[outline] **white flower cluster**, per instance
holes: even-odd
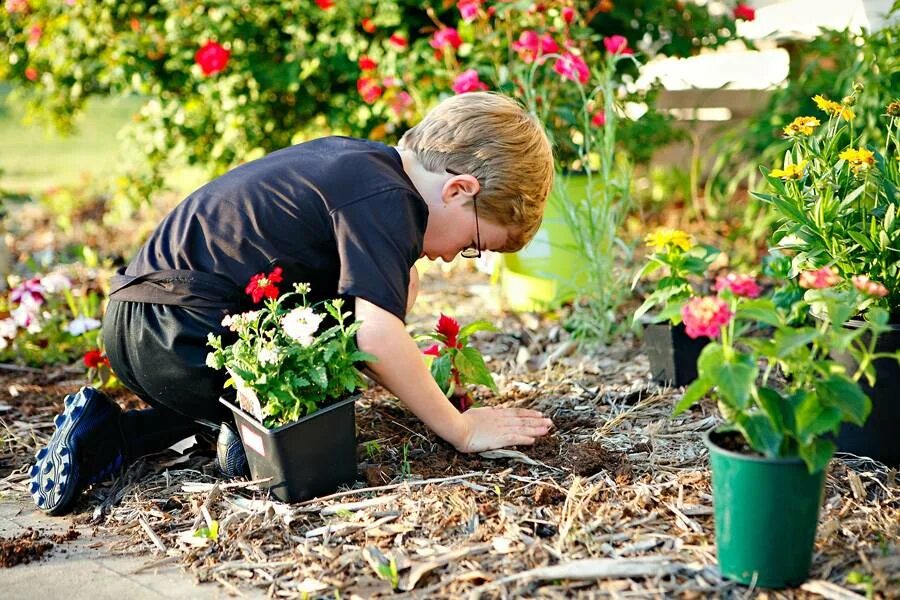
[[[324,317],[308,307],[299,307],[292,310],[282,318],[282,325],[286,334],[303,346],[309,346],[314,340],[314,335],[318,329]]]
[[[260,311],[250,311],[233,315],[227,315],[222,321],[222,325],[229,328],[229,330],[237,332],[238,331],[247,324],[255,321],[258,316]]]

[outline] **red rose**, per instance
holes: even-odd
[[[361,70],[366,71],[374,70],[377,68],[377,64],[374,60],[367,56],[364,55],[359,58],[358,64]]]
[[[327,10],[333,7],[334,5],[334,1],[332,0],[316,0],[316,4],[323,10]]]
[[[362,77],[358,79],[357,84],[358,91],[366,103],[371,104],[380,98],[383,92],[383,88],[379,85],[376,80],[370,77]]]
[[[405,49],[408,44],[407,39],[402,35],[398,33],[393,33],[390,37],[388,41],[398,49]]]
[[[373,20],[368,18],[364,18],[361,22],[361,26],[365,32],[371,34],[376,31],[376,26]]]
[[[39,75],[37,70],[33,67],[30,66],[25,68],[24,74],[27,79],[32,82],[37,80]]]
[[[209,41],[195,53],[195,61],[201,68],[204,75],[208,76],[224,70],[230,58],[230,51],[226,49],[215,41]]]
[[[277,298],[280,292],[278,288],[275,284],[279,283],[283,280],[281,267],[277,267],[267,275],[263,273],[259,273],[253,276],[245,289],[245,293],[251,296],[254,303],[259,303],[263,297],[274,299]]]

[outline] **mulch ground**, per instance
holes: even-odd
[[[377,386],[366,391],[357,406],[359,474],[357,485],[327,497],[290,505],[273,501],[252,480],[225,481],[218,476],[209,447],[168,452],[140,460],[116,479],[90,488],[78,505],[74,521],[92,526],[101,540],[108,532],[112,552],[147,555],[147,568],[178,562],[200,581],[212,581],[237,594],[247,588],[263,588],[270,597],[428,597],[732,597],[811,598],[900,597],[900,496],[896,472],[870,460],[845,457],[834,459],[828,476],[810,580],[801,588],[763,593],[723,580],[716,567],[709,469],[701,435],[718,421],[713,406],[702,404],[672,420],[669,414],[681,391],[661,388],[649,380],[649,369],[638,340],[629,339],[595,351],[579,350],[555,321],[506,313],[492,299],[485,275],[436,269],[423,278],[423,296],[411,325],[421,333],[442,309],[465,321],[489,317],[502,332],[478,334],[477,343],[496,377],[500,394],[480,390],[478,400],[486,405],[536,408],[554,419],[555,429],[533,446],[462,455],[431,433],[391,395]],[[35,451],[49,436],[63,397],[83,384],[74,368],[17,371],[0,368],[0,494],[26,502],[27,467]],[[122,405],[137,406],[137,400],[123,389],[115,397]]]

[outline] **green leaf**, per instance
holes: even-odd
[[[724,352],[721,344],[716,342],[710,342],[702,350],[697,363],[698,373],[699,377],[709,380],[712,385],[715,381],[715,377],[718,373],[718,367],[724,360]]]
[[[778,312],[772,300],[763,298],[742,301],[737,311],[736,318],[741,319],[754,321],[773,326],[779,326],[782,321]]]
[[[825,439],[817,438],[806,444],[800,444],[798,447],[798,452],[800,456],[805,462],[810,473],[816,473],[824,470],[834,453],[836,448],[833,442]]]
[[[778,456],[783,438],[782,434],[776,430],[768,416],[762,413],[756,413],[749,415],[740,412],[737,417],[736,424],[751,448],[771,458]]]
[[[461,344],[465,344],[466,340],[474,333],[480,331],[498,331],[498,329],[490,322],[483,320],[479,320],[468,324],[460,329],[458,336],[458,340]]]
[[[492,376],[485,364],[483,358],[478,350],[472,347],[465,347],[457,355],[455,365],[459,372],[464,382],[486,385],[496,392],[497,388]]]
[[[805,346],[817,338],[820,334],[815,328],[800,327],[798,328],[790,328],[779,330],[775,333],[774,340],[777,347],[777,357],[782,359],[791,355],[797,348]]]
[[[794,417],[792,408],[788,401],[777,390],[767,387],[760,387],[757,392],[757,402],[764,412],[768,415],[776,430],[782,432],[794,430]]]
[[[675,406],[673,410],[672,416],[676,416],[689,408],[694,404],[703,398],[706,393],[711,389],[713,384],[708,380],[702,377],[693,381],[687,388],[682,397]]]
[[[713,379],[716,383],[719,392],[723,397],[727,404],[740,410],[746,409],[749,405],[750,399],[758,372],[758,366],[752,356],[735,352],[731,359],[720,364],[717,371],[717,375]]]
[[[823,405],[836,408],[840,411],[844,419],[862,427],[871,410],[871,401],[861,389],[859,385],[846,377],[838,374],[832,374],[828,379],[816,382],[815,389]]]
[[[431,368],[431,373],[434,380],[445,394],[447,393],[450,387],[451,365],[451,358],[449,354],[445,354],[432,361]]]
[[[842,414],[839,408],[824,406],[815,392],[803,391],[795,410],[796,429],[797,437],[801,444],[808,444],[814,437],[830,431],[836,431],[842,419]]]

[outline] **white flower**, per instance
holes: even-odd
[[[84,334],[86,332],[100,328],[102,324],[100,320],[95,319],[83,316],[79,316],[68,324],[67,330],[70,335],[77,336]]]
[[[72,285],[71,280],[66,276],[58,272],[54,272],[41,278],[40,283],[48,293],[54,294],[66,290],[71,289]]]
[[[267,346],[262,348],[259,352],[258,357],[260,364],[274,364],[278,361],[279,355],[278,349],[268,346]]]
[[[11,316],[18,327],[25,328],[31,333],[34,333],[33,329],[38,320],[38,313],[25,304],[20,304],[19,306],[11,311]],[[37,331],[40,331],[39,326]]]
[[[222,325],[229,328],[232,331],[238,332],[242,327],[251,322],[255,321],[260,311],[249,311],[233,315],[227,315],[222,321]]]
[[[314,341],[314,335],[322,321],[322,315],[315,313],[310,307],[299,307],[292,310],[282,318],[282,325],[287,335],[303,346],[309,346]]]
[[[1,320],[0,321],[0,338],[6,339],[7,338],[11,339],[15,337],[18,329],[18,326],[16,322],[13,318],[6,318]]]

